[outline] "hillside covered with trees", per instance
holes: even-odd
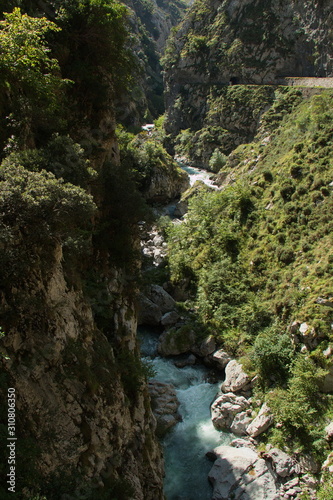
[[[146,380],[153,375],[150,365],[141,360],[137,336],[138,294],[153,284],[166,288],[177,301],[177,320],[169,329],[157,321],[157,329],[171,345],[186,346],[181,353],[195,354],[195,363],[211,364],[195,348],[207,339],[238,362],[251,382],[250,393],[253,416],[265,403],[271,411],[271,426],[254,442],[262,456],[274,446],[303,464],[298,475],[312,474],[317,500],[332,500],[333,432],[326,431],[333,421],[333,257],[332,245],[333,135],[333,90],[320,85],[321,78],[332,77],[332,1],[234,0],[125,0],[3,0],[0,15],[0,342],[1,444],[6,450],[9,428],[8,395],[15,393],[14,493],[7,488],[8,459],[1,460],[0,497],[33,500],[96,499],[131,500],[162,500],[164,468]],[[143,276],[140,242],[144,225],[156,224],[167,245],[167,257]],[[175,153],[184,162],[214,172],[215,190],[197,184],[188,191],[188,178],[173,158]],[[188,211],[177,223],[163,216],[159,221],[151,208],[181,198]],[[287,77],[310,77],[320,81],[310,87],[288,84]],[[142,132],[142,124],[155,121],[154,132]],[[304,491],[293,499],[309,500],[312,496]]]

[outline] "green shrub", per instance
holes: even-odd
[[[217,172],[222,169],[225,165],[227,161],[227,156],[220,152],[218,148],[216,148],[210,158],[209,163],[209,167],[213,172]]]
[[[4,14],[5,19],[0,22],[0,43],[1,47],[0,58],[0,90],[7,99],[5,110],[6,115],[1,117],[7,122],[6,140],[12,135],[11,141],[7,143],[7,150],[13,146],[22,148],[34,143],[34,136],[41,127],[45,130],[53,131],[60,126],[60,118],[64,115],[63,111],[64,97],[64,87],[68,80],[61,79],[59,63],[55,58],[50,57],[50,50],[45,40],[48,33],[60,31],[58,26],[44,18],[30,17],[26,14],[22,14],[19,8],[14,8],[13,12]]]
[[[39,149],[28,150],[12,153],[3,161],[3,166],[11,165],[16,166],[22,166],[28,170],[35,172],[39,172],[45,170],[53,173],[57,179],[61,178],[66,182],[83,187],[87,187],[87,183],[97,175],[95,171],[89,167],[89,162],[86,158],[83,148],[72,140],[69,136],[62,136],[55,134],[48,142],[45,146]]]
[[[271,183],[273,180],[273,175],[271,171],[269,170],[265,170],[263,173],[264,180],[267,182]]]
[[[295,186],[290,182],[288,181],[284,181],[280,189],[280,194],[284,201],[290,201],[293,194],[295,190]]]
[[[5,166],[0,169],[0,203],[2,224],[16,226],[22,230],[35,232],[37,226],[39,238],[46,234],[62,237],[81,227],[89,227],[89,222],[95,208],[92,197],[78,187],[65,183],[60,179],[56,179],[54,175],[45,171],[39,172],[31,172],[19,166]]]
[[[317,492],[317,500],[333,500],[333,479],[332,475],[328,472],[327,472],[322,475],[321,482],[319,489]]]
[[[292,361],[294,352],[289,336],[281,332],[277,326],[264,331],[257,336],[254,342],[253,352],[252,356],[254,365],[259,375],[262,384],[268,386],[272,384],[272,382],[278,383],[282,383],[288,378],[290,366]]]
[[[294,361],[290,370],[291,374],[287,389],[276,389],[268,394],[268,402],[273,411],[276,421],[280,423],[291,438],[295,440],[293,444],[295,448],[299,445],[304,449],[316,452],[322,458],[324,440],[322,434],[318,423],[325,412],[325,395],[320,395],[319,388],[325,373],[323,369],[317,367],[315,363],[309,358],[299,354]]]

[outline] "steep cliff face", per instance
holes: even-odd
[[[152,499],[163,498],[161,480],[163,474],[160,449],[154,437],[155,423],[151,413],[143,372],[136,346],[136,322],[133,301],[126,298],[125,277],[121,271],[114,270],[99,278],[104,280],[93,300],[96,307],[108,310],[110,316],[108,334],[97,328],[90,301],[77,284],[70,286],[63,268],[61,247],[55,244],[46,272],[38,265],[24,276],[20,287],[8,291],[8,295],[2,295],[2,303],[9,311],[15,299],[15,326],[6,328],[5,348],[10,360],[3,363],[3,371],[8,374],[7,383],[2,385],[2,391],[6,393],[6,386],[15,388],[16,396],[17,438],[17,478],[16,491],[20,493],[24,487],[32,494],[40,489],[49,498],[61,498],[65,494],[77,499],[78,492],[85,492],[85,498],[101,498],[112,493],[115,498]]]
[[[80,499],[163,499],[163,464],[159,445],[155,437],[155,421],[151,411],[146,381],[147,369],[141,362],[136,337],[136,285],[138,266],[137,222],[142,218],[143,203],[130,172],[120,164],[119,148],[115,135],[115,108],[117,75],[125,83],[130,74],[124,69],[126,36],[124,7],[116,2],[88,2],[84,3],[64,2],[64,9],[56,20],[62,27],[61,36],[52,47],[59,56],[58,72],[74,80],[65,96],[71,119],[50,132],[48,126],[49,116],[32,95],[26,92],[26,107],[19,108],[22,84],[33,75],[41,80],[46,65],[39,64],[40,74],[35,75],[33,58],[27,61],[19,76],[11,73],[13,65],[9,65],[0,82],[10,89],[9,109],[19,126],[1,156],[3,160],[0,170],[0,261],[1,278],[0,309],[1,364],[0,387],[2,401],[7,401],[8,389],[15,392],[15,437],[14,470],[15,498]],[[36,27],[42,21],[16,12],[14,20],[21,28],[26,46],[6,31],[10,55],[15,59],[21,52],[10,49],[19,44],[23,52],[32,46],[30,34],[40,54],[48,54],[49,50]],[[14,498],[8,489],[9,457],[5,450],[0,465],[1,475],[0,498]],[[1,407],[0,441],[7,451],[8,408],[5,402]],[[56,93],[50,93],[57,108],[62,109],[63,102]],[[33,14],[44,6],[39,2],[28,2]],[[24,127],[29,128],[30,144],[20,138]],[[9,127],[3,120],[1,130],[7,138],[12,131]],[[32,111],[43,118],[35,125]],[[109,59],[115,42],[119,51]],[[108,55],[100,53],[100,40]]]
[[[164,89],[160,61],[160,57],[164,50],[165,44],[172,28],[179,23],[187,7],[186,2],[182,0],[167,1],[163,0],[124,0],[130,11],[129,18],[133,39],[133,50],[138,65],[136,79],[132,92],[130,102],[123,100],[118,107],[118,115],[119,121],[127,126],[139,126],[143,121],[150,122],[164,112],[164,100],[163,95]]]
[[[243,2],[236,0],[198,0],[194,5],[169,42],[164,60],[166,91],[166,106],[168,113],[166,128],[173,138],[182,129],[201,129],[208,114],[212,109],[211,90],[223,92],[223,86],[233,83],[250,84],[265,84],[280,83],[283,76],[329,76],[333,73],[332,58],[332,40],[330,35],[333,21],[331,12],[332,2],[328,0],[317,2],[308,2],[272,0],[268,2],[259,0],[247,0]]]
[[[1,325],[4,332],[2,351],[9,359],[2,358],[1,393],[5,399],[8,388],[14,388],[16,396],[16,491],[20,499],[24,490],[27,498],[41,491],[48,499],[71,498],[108,498],[154,500],[163,498],[162,485],[163,470],[161,452],[155,437],[155,421],[151,412],[146,383],[146,367],[141,363],[136,338],[136,292],[133,280],[135,261],[131,255],[136,244],[131,232],[126,240],[129,252],[122,250],[123,262],[115,263],[117,248],[107,242],[116,228],[105,225],[105,218],[112,216],[98,181],[93,188],[99,209],[95,214],[95,228],[99,219],[104,231],[92,237],[86,217],[93,208],[90,198],[79,191],[76,195],[80,197],[73,211],[80,210],[81,229],[85,234],[71,233],[69,222],[63,219],[63,211],[74,208],[59,199],[68,196],[67,192],[59,191],[57,223],[52,221],[49,212],[56,210],[53,198],[48,206],[39,205],[37,174],[26,174],[22,168],[19,174],[26,175],[25,187],[20,189],[15,202],[21,215],[7,209],[7,219],[2,218],[3,225],[13,218],[9,237],[2,239],[1,258],[3,273],[1,297]],[[116,151],[117,145],[111,133],[107,138],[101,132],[104,154],[95,161],[104,164],[111,151]],[[36,233],[36,222],[24,207],[24,199],[29,193],[42,216]],[[55,188],[52,176],[51,181],[45,180],[45,201]],[[2,174],[1,193],[8,182],[19,183],[17,179],[7,181],[11,172]],[[7,486],[2,483],[2,496],[7,499]],[[3,478],[7,473],[7,463],[3,461]],[[6,422],[6,408],[2,407],[3,417]],[[116,164],[120,157],[113,153]]]

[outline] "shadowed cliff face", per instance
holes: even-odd
[[[94,85],[89,86],[89,93],[77,92],[78,84],[71,87],[71,119],[65,132],[61,129],[52,138],[59,146],[47,159],[44,153],[51,142],[42,125],[38,138],[39,149],[30,150],[23,140],[0,170],[0,313],[1,317],[0,390],[2,400],[6,402],[8,387],[16,392],[16,498],[36,498],[39,494],[50,500],[86,498],[90,500],[115,498],[138,500],[161,500],[163,496],[163,464],[159,445],[155,436],[155,421],[151,412],[146,383],[147,371],[141,363],[136,338],[136,329],[137,223],[142,216],[142,200],[129,173],[121,167],[117,142],[115,138],[114,96],[111,86],[104,85],[105,95],[100,96]],[[5,451],[0,466],[0,498],[7,499],[12,495],[7,489],[8,464]],[[6,427],[1,424],[0,439],[5,450],[7,441]],[[7,423],[7,407],[5,403],[1,407],[1,423]],[[98,101],[98,106],[87,106],[87,94]],[[77,166],[80,179],[67,177]],[[85,176],[88,163],[91,175]],[[72,55],[70,44],[67,52]]]
[[[180,129],[192,128],[197,130],[201,127],[207,111],[207,100],[212,85],[222,86],[231,83],[252,84],[267,84],[278,83],[280,76],[329,76],[333,73],[332,58],[332,42],[330,35],[333,23],[331,0],[309,2],[272,0],[268,1],[258,0],[241,1],[237,0],[199,0],[193,5],[191,10],[170,40],[166,49],[164,60],[166,90],[167,132],[173,136],[177,135]]]
[[[126,126],[140,126],[143,121],[150,122],[164,112],[164,99],[163,95],[164,89],[160,61],[160,57],[164,50],[165,44],[172,28],[179,23],[185,12],[187,6],[184,0],[124,0],[129,9],[129,18],[132,35],[133,50],[138,65],[136,77],[133,87],[130,102],[125,98],[118,106],[118,120]]]
[[[106,221],[115,216],[116,201],[101,176],[92,188],[98,208],[94,216],[95,235],[91,235],[91,221],[86,220],[81,227],[85,235],[76,233],[69,237],[69,229],[50,222],[50,214],[55,208],[45,206],[38,225],[24,213],[7,215],[6,224],[11,216],[10,237],[1,246],[2,281],[1,294],[1,326],[5,334],[1,349],[9,358],[2,359],[1,394],[5,401],[8,388],[14,388],[16,395],[17,475],[16,490],[20,496],[24,487],[32,496],[40,491],[49,499],[70,498],[107,498],[111,497],[138,500],[163,499],[163,468],[160,448],[155,437],[155,421],[151,412],[146,383],[146,371],[140,360],[136,338],[135,287],[132,282],[135,271],[135,234],[131,232],[119,244],[128,247],[121,250],[123,262],[114,260],[118,251],[115,239],[121,238],[121,230],[115,226],[116,222],[107,225]],[[113,162],[109,169],[116,169],[119,161],[116,142],[111,129],[106,133],[101,123],[99,130],[104,154],[95,158],[95,166],[103,171],[111,157]],[[64,198],[58,206],[58,221],[67,209]],[[1,483],[0,490],[6,499],[6,485]],[[46,184],[45,198],[53,187]],[[1,191],[4,195],[5,182],[2,178]],[[38,193],[31,191],[30,195],[38,198]],[[8,472],[4,468],[2,478]]]

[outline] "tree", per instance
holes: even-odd
[[[4,13],[5,20],[0,21],[0,90],[6,97],[0,109],[1,113],[7,117],[7,137],[11,134],[15,136],[17,147],[22,148],[29,146],[34,146],[34,133],[41,125],[46,126],[55,118],[55,112],[60,109],[61,97],[65,82],[61,77],[58,61],[51,57],[49,48],[46,41],[46,35],[50,32],[56,32],[61,29],[45,18],[35,18],[21,13],[20,8],[14,8],[13,13]]]
[[[217,172],[224,167],[227,161],[227,156],[220,152],[218,148],[216,148],[212,154],[209,161],[209,165],[210,169],[214,172]]]
[[[61,2],[57,0],[54,5],[58,7],[56,21],[62,29],[57,48],[63,71],[66,76],[75,82],[73,89],[75,98],[79,105],[84,116],[95,115],[107,106],[112,106],[115,99],[127,91],[132,72],[134,68],[134,59],[128,47],[129,41],[129,34],[127,22],[128,9],[122,4],[114,0],[66,0]]]

